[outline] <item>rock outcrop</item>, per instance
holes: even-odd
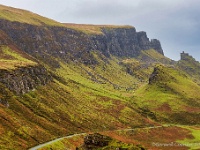
[[[116,150],[145,150],[145,148],[143,146],[139,145],[126,144],[120,141],[118,141],[108,136],[102,135],[98,133],[93,133],[95,134],[90,134],[86,136],[85,136],[84,140],[84,144],[80,147],[76,148],[76,150],[95,150],[99,149],[99,150],[103,149]]]
[[[110,137],[102,135],[98,133],[94,133],[96,134],[91,134],[87,135],[84,139],[84,147],[87,149],[92,149],[100,147],[103,147],[108,145],[111,140],[112,142],[112,139]]]
[[[184,71],[195,79],[194,81],[197,82],[199,79],[200,81],[200,65],[199,61],[196,61],[195,58],[194,58],[190,55],[187,53],[186,53],[183,51],[180,55],[181,58],[176,65],[182,70]],[[197,83],[200,84],[200,82]]]
[[[27,67],[19,68],[15,70],[0,70],[0,82],[4,84],[8,89],[16,93],[17,95],[26,93],[27,92],[34,89],[35,88],[40,85],[44,85],[51,81],[52,81],[52,77],[51,77],[43,66],[37,66],[33,67],[33,66],[31,67]]]
[[[149,39],[146,34],[146,32],[142,31],[141,32],[137,32],[137,36],[140,49],[141,50],[155,49],[156,51],[163,55],[164,55],[161,45],[159,41],[160,40],[155,39],[149,40]]]
[[[113,141],[111,140],[113,139],[107,136],[102,135],[98,133],[93,133],[95,134],[90,134],[84,137],[84,144],[80,147],[75,149],[80,150],[94,150],[102,148],[109,145],[109,142]]]
[[[59,63],[54,60],[55,59],[50,59],[51,57],[60,58],[66,61],[71,60],[80,61],[86,64],[93,64],[97,61],[92,56],[91,51],[95,50],[99,51],[103,54],[108,57],[112,55],[120,57],[134,57],[138,55],[141,50],[154,49],[160,53],[163,54],[160,42],[155,39],[150,41],[145,32],[136,32],[136,29],[134,27],[110,28],[102,27],[102,34],[88,34],[65,27],[36,26],[17,22],[12,22],[5,20],[1,20],[1,30],[5,32],[12,40],[18,47],[27,53],[54,66],[55,67],[59,67]]]

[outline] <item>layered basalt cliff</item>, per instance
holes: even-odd
[[[52,81],[52,77],[48,74],[47,70],[42,66],[38,65],[40,66],[35,66],[19,68],[14,70],[0,70],[0,82],[4,84],[8,89],[16,93],[17,95],[26,93],[40,85],[44,85],[51,81]]]
[[[102,52],[107,56],[112,55],[120,57],[134,57],[139,55],[141,50],[145,50],[153,48],[163,55],[163,52],[158,39],[156,44],[155,40],[149,41],[149,38],[147,37],[145,32],[136,32],[136,29],[132,27],[133,28],[114,28],[112,29],[102,28],[103,35],[96,35],[90,36],[90,38],[93,42],[91,43],[95,43],[96,49],[101,51]]]
[[[90,52],[94,50],[100,51],[103,54],[108,57],[112,55],[120,57],[134,57],[138,55],[141,50],[154,49],[163,55],[163,51],[159,41],[155,39],[150,41],[145,32],[136,32],[136,29],[133,27],[110,28],[104,27],[101,28],[103,34],[88,34],[65,27],[39,26],[32,25],[16,22],[12,22],[5,20],[1,20],[1,29],[12,39],[14,43],[18,46],[24,51],[33,56],[39,58],[48,62],[50,57],[57,57],[61,58],[66,61],[70,59],[71,60],[79,60],[86,64],[91,63],[95,63],[95,60],[92,56]],[[59,64],[55,62],[49,62],[55,67],[59,67]]]

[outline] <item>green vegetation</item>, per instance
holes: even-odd
[[[180,145],[186,146],[190,148],[190,150],[196,150],[200,148],[200,128],[193,126],[195,127],[184,126],[180,126],[183,128],[188,129],[191,133],[192,137],[189,137],[182,140],[178,140],[177,142],[181,144]]]
[[[1,45],[0,48],[0,69],[15,69],[19,67],[34,66],[38,64],[32,60],[23,54],[16,50],[11,48],[11,47]]]
[[[132,58],[120,58],[113,56],[107,57],[98,51],[90,51],[84,53],[85,50],[81,43],[77,45],[76,40],[86,40],[84,34],[102,34],[102,29],[111,30],[126,28],[134,28],[130,26],[81,25],[67,24],[62,24],[26,11],[11,8],[0,5],[0,19],[25,23],[37,26],[45,26],[44,29],[51,30],[46,26],[61,26],[64,28],[70,28],[82,32],[79,39],[78,35],[69,40],[69,44],[73,43],[75,47],[74,53],[76,57],[71,54],[64,56],[64,52],[55,53],[55,56],[45,51],[45,47],[41,48],[36,54],[37,60],[17,48],[11,39],[1,30],[0,39],[4,44],[0,45],[0,71],[6,74],[0,74],[0,115],[0,149],[25,149],[56,138],[83,132],[102,132],[108,135],[114,139],[105,149],[117,148],[132,149],[136,143],[152,148],[152,142],[156,141],[175,142],[197,142],[199,139],[199,128],[195,128],[191,127],[185,128],[175,126],[163,127],[159,124],[175,124],[196,125],[200,125],[199,111],[200,113],[200,90],[199,63],[190,58],[186,60],[182,60],[177,63],[165,57],[152,49],[142,51],[138,57]],[[34,67],[39,64],[43,64],[52,78],[51,82],[45,82],[45,85],[32,87],[31,81],[22,70],[18,76],[22,77],[24,81],[17,82],[15,76],[16,70],[22,67]],[[83,143],[82,136],[77,138],[65,139],[56,142],[52,145],[48,145],[43,149],[60,148],[69,147],[73,149]],[[25,85],[30,86],[27,93],[17,95],[9,89],[19,86],[23,87]],[[38,40],[42,44],[50,45],[53,41],[56,46],[51,48],[56,49],[60,47],[51,36],[47,35],[44,41]],[[128,129],[137,127],[148,127],[143,129],[131,130],[125,130],[122,132],[116,129]],[[42,72],[34,76],[36,83],[38,77],[44,75]],[[33,41],[25,39],[23,43],[29,44]],[[64,32],[58,32],[56,38],[59,38]],[[91,60],[91,63],[84,63],[85,60]],[[68,40],[68,36],[61,40]],[[159,126],[159,128],[154,128],[151,126]],[[6,77],[4,82],[1,77]]]
[[[134,98],[134,103],[135,103],[140,107],[145,108],[145,110],[148,110],[152,112],[160,119],[164,121],[166,119],[172,121],[170,122],[189,123],[193,123],[191,122],[199,123],[198,119],[196,120],[191,119],[191,115],[198,115],[197,112],[200,105],[200,97],[198,93],[200,89],[198,85],[188,78],[186,74],[181,71],[176,69],[172,67],[168,67],[160,65],[158,65],[154,71],[154,72],[150,78],[150,79],[149,83],[145,85],[141,88],[136,91]],[[181,117],[184,117],[185,119],[181,119]],[[164,120],[160,118],[165,118]]]
[[[195,143],[199,143],[199,135],[198,137],[199,131],[199,127],[195,126],[191,127],[192,126],[175,126],[171,125],[169,126],[164,126],[140,128],[131,130],[112,131],[104,132],[103,135],[106,135],[118,140],[122,141],[123,143],[136,144],[141,145],[146,148],[149,149],[160,149],[164,150],[185,149],[199,149],[199,147],[198,146],[194,147]],[[193,134],[194,136],[195,134],[196,140],[194,140]],[[193,145],[193,147],[189,147]],[[190,130],[193,129],[195,130]]]
[[[100,65],[95,69],[100,72],[102,77],[99,77],[98,72],[94,72],[91,67],[81,64],[77,65],[76,63],[60,63],[61,67],[53,71],[49,69],[54,77],[54,82],[50,83],[45,86],[41,86],[34,90],[20,96],[14,96],[11,91],[6,97],[6,91],[1,91],[0,94],[1,99],[7,100],[9,104],[9,109],[2,105],[0,105],[2,110],[2,115],[7,117],[9,121],[14,122],[12,118],[17,118],[16,124],[13,122],[11,126],[8,121],[3,125],[2,132],[10,131],[12,136],[8,136],[5,134],[0,139],[0,141],[6,141],[6,139],[10,139],[10,141],[15,141],[16,137],[20,139],[13,143],[9,147],[15,147],[15,149],[19,149],[23,146],[26,148],[38,144],[38,141],[42,142],[69,134],[80,132],[93,130],[94,131],[109,130],[121,127],[125,128],[133,125],[138,126],[144,124],[144,118],[137,113],[129,103],[129,96],[132,91],[126,91],[124,85],[132,85],[129,80],[137,80],[129,75],[124,75],[123,67],[118,65],[117,61],[113,58],[110,62],[106,64],[107,66],[103,72],[103,66]],[[111,73],[112,72],[120,73],[116,77],[112,78]],[[117,90],[114,85],[114,83],[122,88]],[[19,145],[18,141],[22,141],[23,145]],[[133,116],[141,119],[132,119]],[[94,73],[94,77],[90,75]],[[2,117],[1,122],[4,122]],[[130,117],[130,120],[125,119]],[[9,96],[9,99],[5,98]],[[11,113],[13,112],[19,112],[17,113]],[[37,141],[33,140],[37,138]],[[30,128],[31,130],[26,130]]]
[[[16,96],[6,90],[0,91],[0,98],[9,101],[9,110],[2,106],[2,116],[6,116],[13,124],[11,125],[7,121],[3,126],[1,132],[6,134],[0,138],[0,141],[14,141],[9,147],[18,149],[30,147],[38,144],[38,141],[43,142],[59,137],[79,132],[95,131],[114,130],[112,129],[154,125],[156,119],[166,122],[170,122],[172,120],[176,120],[173,122],[181,122],[175,117],[188,117],[183,111],[188,111],[189,108],[198,111],[198,105],[187,102],[190,100],[192,102],[199,99],[198,92],[200,87],[189,79],[185,73],[178,71],[174,68],[161,65],[157,65],[156,75],[152,80],[151,84],[146,83],[147,77],[153,70],[153,66],[141,70],[146,76],[142,82],[134,72],[141,72],[134,70],[133,74],[126,73],[126,65],[134,64],[135,67],[140,66],[141,62],[135,59],[121,59],[113,57],[104,61],[99,53],[93,52],[94,57],[98,63],[90,66],[75,62],[64,63],[60,60],[60,68],[54,69],[47,67],[53,76],[55,81],[44,86],[40,86],[35,90],[20,96]],[[69,142],[58,142],[56,145],[63,147],[67,145],[70,146]],[[22,55],[18,56],[12,53],[10,57],[17,59],[21,59]],[[131,147],[132,145],[125,144],[123,147]],[[118,143],[114,142],[109,146],[114,146]],[[8,56],[10,50],[4,52]],[[177,111],[181,114],[174,115]],[[23,141],[20,146],[18,141]],[[184,120],[190,120],[190,116]],[[15,142],[16,136],[19,140]],[[14,121],[12,118],[18,118]],[[48,149],[53,147],[49,145]],[[193,115],[197,114],[195,111]],[[9,99],[5,97],[10,97]]]
[[[109,144],[110,145],[100,148],[102,147],[92,149],[94,150],[98,149],[96,150],[113,150],[117,149],[132,150],[145,150],[145,148],[142,148],[144,147],[138,145],[138,146],[133,145],[135,144],[127,144],[116,140],[112,140]],[[85,149],[81,149],[79,150],[83,150]]]
[[[8,7],[1,5],[0,6],[0,19],[5,19],[11,21],[15,21],[19,22],[24,23],[35,25],[39,25],[39,26],[43,25],[56,26],[65,26],[60,23],[50,19],[43,17],[40,16],[31,12],[19,9]]]
[[[125,26],[109,25],[94,25],[78,24],[72,24],[66,23],[68,24],[63,24],[68,28],[69,28],[77,30],[82,32],[86,34],[95,34],[100,35],[98,34],[103,34],[102,30],[103,28],[108,29],[112,29],[127,28],[134,28],[131,26],[125,25]]]
[[[179,60],[176,65],[177,67],[187,73],[193,81],[198,83],[199,85],[200,83],[200,63],[193,58],[193,57],[188,55],[188,57],[186,54],[185,59]]]
[[[18,22],[30,24],[40,26],[48,25],[49,26],[56,26],[65,27],[80,31],[87,34],[103,34],[102,32],[102,28],[110,29],[121,28],[134,28],[131,26],[127,26],[129,25],[124,26],[110,25],[89,25],[77,24],[73,24],[67,23],[69,24],[63,24],[58,22],[51,19],[46,18],[36,14],[28,11],[15,8],[8,7],[6,6],[0,5],[0,19],[3,19],[11,21],[16,21]]]
[[[136,58],[144,62],[149,63],[157,63],[161,64],[159,63],[164,64],[172,64],[173,62],[172,60],[166,57],[159,53],[155,50],[153,49],[149,49],[151,50],[145,50],[141,51],[141,54]]]

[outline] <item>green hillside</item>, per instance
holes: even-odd
[[[13,149],[17,150],[26,149],[57,138],[78,133],[92,133],[97,132],[112,137],[112,140],[106,149],[117,148],[155,148],[148,142],[174,142],[178,143],[199,141],[199,131],[200,119],[199,115],[200,109],[200,90],[199,63],[192,59],[186,59],[176,62],[166,57],[158,50],[150,48],[148,49],[139,49],[144,46],[145,42],[152,44],[149,40],[137,42],[140,39],[145,39],[145,32],[139,35],[132,26],[62,24],[30,12],[0,5],[0,19],[3,26],[0,30],[0,149],[10,150]],[[61,148],[74,147],[72,149],[80,148],[83,143],[83,136],[80,137],[59,141],[53,147],[60,145]],[[126,50],[135,46],[137,49]],[[103,33],[104,28],[109,34]],[[111,30],[116,28],[120,31]],[[51,149],[48,145],[46,149]],[[127,34],[130,30],[131,34]]]
[[[158,65],[154,69],[154,71],[149,79],[149,83],[145,85],[141,88],[137,90],[134,97],[138,100],[134,102],[147,111],[151,112],[159,119],[163,121],[168,121],[172,123],[195,124],[199,124],[199,119],[198,115],[200,103],[200,95],[197,93],[200,89],[199,85],[195,83],[183,72],[173,67],[169,67]],[[191,117],[193,114],[194,118]],[[184,117],[184,119],[181,118]]]
[[[30,56],[18,49],[15,44],[13,44],[7,35],[1,30],[0,31],[0,41],[2,41],[2,44],[0,44],[0,69],[10,70],[15,69],[21,67],[33,66],[37,65],[37,64],[36,60],[32,59],[34,58]]]
[[[177,62],[176,66],[180,69],[187,73],[192,79],[194,81],[198,83],[199,85],[200,81],[199,83],[200,79],[200,63],[197,61],[191,56],[186,54],[182,54],[183,56],[183,58]]]
[[[16,21],[18,22],[30,24],[42,26],[40,25],[60,26],[64,26],[62,24],[53,20],[43,17],[31,12],[19,9],[14,8],[1,5],[0,6],[0,19],[3,19],[8,20],[13,22]]]
[[[29,58],[26,57],[29,57],[24,55],[26,54],[21,53],[14,48],[6,46],[0,46],[0,69],[7,69],[5,70],[15,69],[19,67],[23,67],[34,66],[38,64],[32,60],[31,60],[30,56]]]
[[[99,35],[103,34],[102,30],[103,28],[108,29],[124,28],[133,28],[132,26],[126,25],[122,26],[116,25],[97,25],[77,24],[65,23],[64,25],[68,28],[74,29],[82,32],[88,34],[96,35],[97,33],[97,35],[101,34]]]
[[[73,29],[89,34],[102,34],[101,28],[105,28],[111,29],[116,28],[133,28],[132,26],[124,25],[126,26],[108,25],[91,25],[77,24],[73,24],[67,23],[63,24],[48,18],[43,17],[39,15],[25,10],[9,7],[2,5],[0,5],[0,19],[3,19],[8,20],[13,22],[17,22],[29,24],[40,26],[46,26],[44,25],[52,26],[56,26],[69,28]]]
[[[148,126],[148,120],[137,113],[137,109],[129,103],[129,95],[131,94],[123,89],[117,91],[110,82],[104,83],[97,83],[91,80],[91,77],[84,71],[89,68],[82,68],[83,66],[77,66],[74,64],[63,64],[61,68],[57,69],[54,73],[55,78],[53,82],[45,86],[40,86],[35,90],[20,96],[16,96],[2,85],[1,84],[2,89],[0,93],[1,99],[7,101],[9,104],[9,109],[3,105],[0,105],[1,109],[1,133],[3,135],[0,139],[1,143],[1,148],[6,148],[31,147],[39,142],[43,142],[58,137],[79,132],[83,132],[109,130],[120,128],[124,128],[143,125],[145,122]],[[123,82],[128,81],[127,76],[121,78]],[[119,85],[121,81],[114,81]],[[83,75],[79,73],[83,71]]]

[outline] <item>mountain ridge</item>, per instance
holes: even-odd
[[[0,135],[0,149],[26,149],[33,146],[55,138],[76,133],[87,132],[112,131],[117,129],[143,127],[165,124],[174,124],[199,125],[199,116],[200,98],[198,94],[200,88],[196,81],[200,82],[198,68],[199,64],[192,59],[176,62],[169,59],[164,56],[160,42],[157,39],[149,40],[145,31],[137,32],[135,27],[127,26],[81,25],[61,24],[28,12],[0,6],[0,12],[2,12],[2,7],[10,12],[9,18],[4,17],[5,13],[1,13],[0,22],[0,66],[2,65],[1,61],[7,62],[6,68],[0,68]],[[20,20],[19,16],[15,17],[14,11],[26,16]],[[194,73],[187,72],[188,65],[193,67]],[[31,15],[33,20],[29,20]],[[162,134],[162,130],[157,132]],[[185,116],[185,120],[181,119]]]

